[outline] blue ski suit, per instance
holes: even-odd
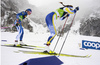
[[[27,14],[27,12],[23,11],[22,12],[17,14],[16,17],[16,19],[14,23],[16,26],[16,23],[20,24],[17,26],[16,27],[18,32],[19,32],[17,36],[16,35],[16,40],[19,40],[19,38],[21,42],[22,41],[24,33],[23,26],[22,28],[21,21],[26,18]],[[18,18],[18,22],[17,20]]]
[[[55,11],[48,14],[45,19],[46,21],[46,23],[48,27],[51,34],[48,39],[46,45],[48,45],[49,46],[57,34],[56,28],[55,21],[57,18],[60,18],[60,20],[63,20],[71,14],[75,14],[77,10],[76,9],[72,10],[70,8],[66,7],[61,7],[63,8],[60,8]],[[66,14],[67,14],[67,15],[66,16]]]

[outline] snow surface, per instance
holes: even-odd
[[[69,57],[61,57],[63,56],[57,57],[63,62],[65,63],[61,65],[100,65],[100,50],[89,50],[91,49],[85,50],[81,50],[80,51],[79,46],[78,44],[82,42],[82,40],[96,41],[97,43],[97,41],[100,42],[100,38],[98,37],[87,36],[83,36],[76,34],[76,35],[71,33],[73,32],[71,30],[70,32],[67,39],[63,49],[62,52],[62,53],[76,55],[88,55],[86,54],[93,55],[89,58],[85,58]],[[27,49],[17,48],[5,47],[1,46],[1,65],[17,65],[29,59],[33,58],[46,57],[46,55],[30,54],[18,53],[13,52],[15,51],[21,50],[30,51],[35,51],[33,50]],[[23,42],[27,44],[35,45],[40,46],[46,46],[43,44],[47,42],[46,41],[48,37],[51,34],[47,33],[31,33],[27,30],[23,30],[25,31]],[[13,44],[16,36],[19,33],[15,32],[17,33],[4,32],[1,32],[1,40],[7,40],[7,42],[1,41],[1,44],[6,44],[8,43]],[[60,49],[66,34],[62,37],[61,37],[56,49],[55,52],[59,52]],[[50,48],[52,51],[57,40],[58,36],[56,36],[50,47]]]

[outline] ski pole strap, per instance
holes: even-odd
[[[10,27],[8,27],[1,27],[1,29],[6,29]]]

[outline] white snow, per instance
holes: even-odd
[[[91,49],[85,50],[80,50],[78,44],[82,42],[82,40],[96,41],[97,43],[97,41],[100,42],[100,38],[98,37],[86,36],[76,35],[72,34],[72,31],[70,31],[70,32],[67,39],[63,49],[62,52],[62,53],[76,55],[88,55],[86,54],[93,55],[89,58],[85,58],[69,57],[61,57],[63,56],[57,57],[63,62],[65,63],[61,65],[100,65],[99,58],[100,60],[100,50],[89,50]],[[1,65],[17,65],[29,59],[33,58],[46,57],[45,55],[32,54],[16,53],[13,51],[23,50],[32,51],[34,50],[26,49],[17,48],[5,47],[1,46]],[[46,41],[49,35],[49,33],[36,33],[38,34],[28,32],[27,30],[23,30],[25,31],[23,42],[27,44],[42,46],[44,46],[44,43],[46,43]],[[1,32],[1,40],[7,40],[7,42],[5,42],[1,41],[1,44],[4,44],[9,43],[13,44],[16,36],[17,35],[17,31],[16,33],[5,32]],[[62,37],[61,37],[56,49],[55,52],[59,52],[60,49],[66,34]],[[51,49],[52,51],[57,40],[58,36],[56,36],[50,47]]]

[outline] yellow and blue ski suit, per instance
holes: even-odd
[[[20,13],[19,12],[16,16],[16,19],[14,23],[16,26],[16,23],[20,24],[17,26],[16,27],[18,32],[19,32],[17,36],[16,35],[16,40],[19,40],[19,38],[21,42],[22,41],[24,33],[23,26],[22,28],[21,22],[24,18],[25,19],[28,14],[26,14],[28,13],[24,11]],[[17,20],[18,18],[18,22]]]
[[[57,11],[52,12],[47,15],[45,21],[46,19],[46,23],[48,27],[51,34],[48,39],[47,42],[46,46],[47,44],[49,46],[57,34],[55,23],[54,21],[58,18],[61,18],[59,19],[63,20],[71,14],[75,14],[77,10],[75,8],[74,10],[69,7],[63,7],[56,10]],[[67,15],[66,16],[66,14],[67,14]]]

